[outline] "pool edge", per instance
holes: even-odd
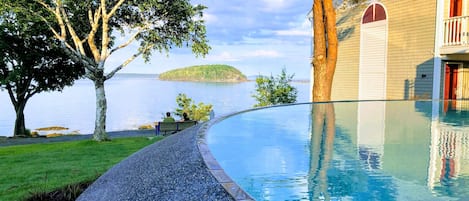
[[[197,147],[207,168],[212,175],[223,187],[236,201],[254,201],[255,199],[241,188],[238,184],[231,179],[231,178],[223,169],[212,154],[206,142],[206,137],[208,129],[215,124],[231,116],[242,113],[247,111],[241,111],[243,112],[238,112],[228,115],[217,118],[207,122],[200,126],[197,132],[197,140],[196,138]]]

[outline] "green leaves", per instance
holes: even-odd
[[[153,50],[161,52],[168,52],[174,47],[191,47],[193,52],[197,56],[203,56],[207,54],[210,49],[206,35],[206,30],[202,19],[203,11],[207,7],[200,5],[193,5],[187,0],[175,0],[171,1],[151,0],[136,0],[134,1],[128,1],[121,6],[119,8],[111,19],[113,29],[119,30],[130,29],[143,31],[135,38],[139,41],[140,47],[139,51],[142,51],[145,61],[148,61]]]
[[[25,14],[26,10],[32,9],[41,10],[41,8],[34,4],[25,6],[23,1],[8,1],[7,3],[13,9],[0,9],[0,89],[5,89],[9,92],[10,99],[16,111],[17,117],[16,122],[24,121],[23,111],[28,99],[37,93],[54,90],[62,90],[65,86],[70,85],[84,74],[84,69],[81,65],[74,62],[67,56],[59,46],[58,42],[52,39],[52,33],[48,30],[47,26],[41,19],[34,15]],[[18,132],[24,131],[24,123],[15,123],[15,131],[14,135],[23,134]],[[6,3],[1,0],[0,3]]]
[[[271,76],[269,77],[261,76],[256,79],[256,85],[255,87],[256,93],[251,96],[256,99],[257,103],[253,107],[261,107],[265,106],[282,104],[295,103],[297,95],[297,89],[289,84],[294,76],[295,75],[287,75],[284,68],[279,76],[275,77]]]
[[[207,105],[201,102],[202,103],[195,104],[193,100],[192,99],[187,97],[186,94],[181,93],[177,96],[176,100],[178,107],[176,110],[176,115],[182,117],[183,113],[187,113],[189,117],[192,120],[199,121],[207,121],[209,118],[210,111],[212,110],[212,106],[211,104],[207,104]]]

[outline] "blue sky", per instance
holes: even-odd
[[[312,2],[301,0],[232,0],[228,1],[214,0],[199,0],[191,2],[203,4],[209,8],[204,11],[204,18],[211,50],[205,58],[195,58],[189,49],[176,49],[170,52],[168,56],[155,52],[150,63],[145,64],[142,59],[137,59],[120,72],[133,73],[161,73],[169,70],[193,65],[210,64],[226,64],[236,67],[246,75],[276,75],[285,67],[289,74],[295,74],[295,79],[309,79],[310,63],[311,26],[307,18]],[[107,66],[113,66],[132,54],[130,50],[122,50],[108,59]]]

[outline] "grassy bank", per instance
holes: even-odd
[[[111,167],[138,150],[162,138],[135,137],[130,138],[117,138],[108,142],[98,142],[87,140],[64,142],[0,147],[0,200],[21,200],[27,197],[33,192],[40,192],[49,191],[74,183],[93,180]]]

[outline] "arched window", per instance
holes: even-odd
[[[378,21],[387,19],[386,18],[386,13],[382,5],[378,4],[375,3],[375,4],[370,5],[366,10],[362,20],[362,24]]]
[[[387,44],[388,34],[387,23],[388,21],[384,5],[377,3],[372,3],[364,11],[360,28],[360,52],[359,75],[359,100],[381,100],[386,99],[386,86],[387,72],[386,68],[387,58]]]

